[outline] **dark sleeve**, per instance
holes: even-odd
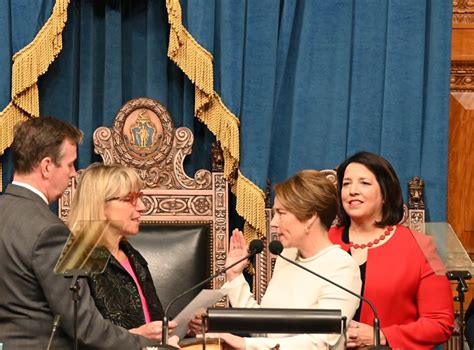
[[[62,248],[66,241],[69,232],[65,226],[59,223],[49,226],[40,234],[34,247],[32,255],[33,267],[37,278],[43,290],[46,299],[53,313],[61,315],[61,328],[73,339],[73,305],[71,292],[69,288],[71,280],[55,274],[53,270]],[[86,346],[98,349],[108,349],[117,348],[138,349],[144,346],[156,345],[156,343],[143,337],[131,334],[123,328],[114,325],[109,321],[104,319],[97,309],[91,296],[87,281],[84,279],[79,281],[80,289],[79,293],[80,297],[78,308],[78,329],[77,334],[79,342]]]
[[[465,315],[465,326],[466,324],[465,333],[466,339],[469,345],[469,349],[474,349],[474,300],[471,300],[471,301]]]

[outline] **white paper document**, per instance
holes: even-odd
[[[201,310],[203,311],[216,303],[227,294],[227,290],[223,289],[216,290],[208,289],[204,289],[176,316],[173,320],[177,322],[177,326],[174,330],[173,334],[178,336],[181,339],[183,339],[187,332],[189,323],[196,314]]]

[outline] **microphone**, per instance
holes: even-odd
[[[182,297],[188,294],[197,288],[202,286],[211,280],[219,276],[225,272],[243,261],[248,259],[252,257],[257,254],[261,253],[264,247],[263,241],[258,239],[250,241],[249,248],[249,254],[230,265],[230,266],[220,269],[214,274],[185,291],[174,298],[170,301],[165,309],[162,324],[162,340],[161,344],[160,349],[174,349],[176,348],[167,345],[168,339],[168,328],[169,320],[167,316],[170,308],[174,303]]]
[[[298,267],[339,288],[356,297],[362,301],[366,302],[370,307],[374,315],[374,320],[373,324],[374,332],[374,346],[369,349],[391,349],[387,346],[380,345],[380,322],[375,307],[371,301],[361,295],[357,294],[346,288],[336,283],[313,271],[287,258],[281,254],[283,250],[283,246],[281,242],[277,240],[275,240],[269,243],[269,249],[271,253],[280,257],[284,260]]]
[[[52,330],[47,348],[47,350],[50,350],[55,333],[60,324],[60,320],[61,316],[58,314],[54,316],[53,325]]]

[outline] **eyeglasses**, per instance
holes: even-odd
[[[143,193],[141,192],[130,192],[128,195],[120,197],[113,197],[106,200],[107,201],[112,201],[117,200],[125,202],[128,202],[134,206],[136,206],[138,202],[138,199],[142,199],[143,197]]]

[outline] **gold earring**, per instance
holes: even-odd
[[[309,227],[307,224],[305,227],[305,234],[308,235],[309,233]]]

